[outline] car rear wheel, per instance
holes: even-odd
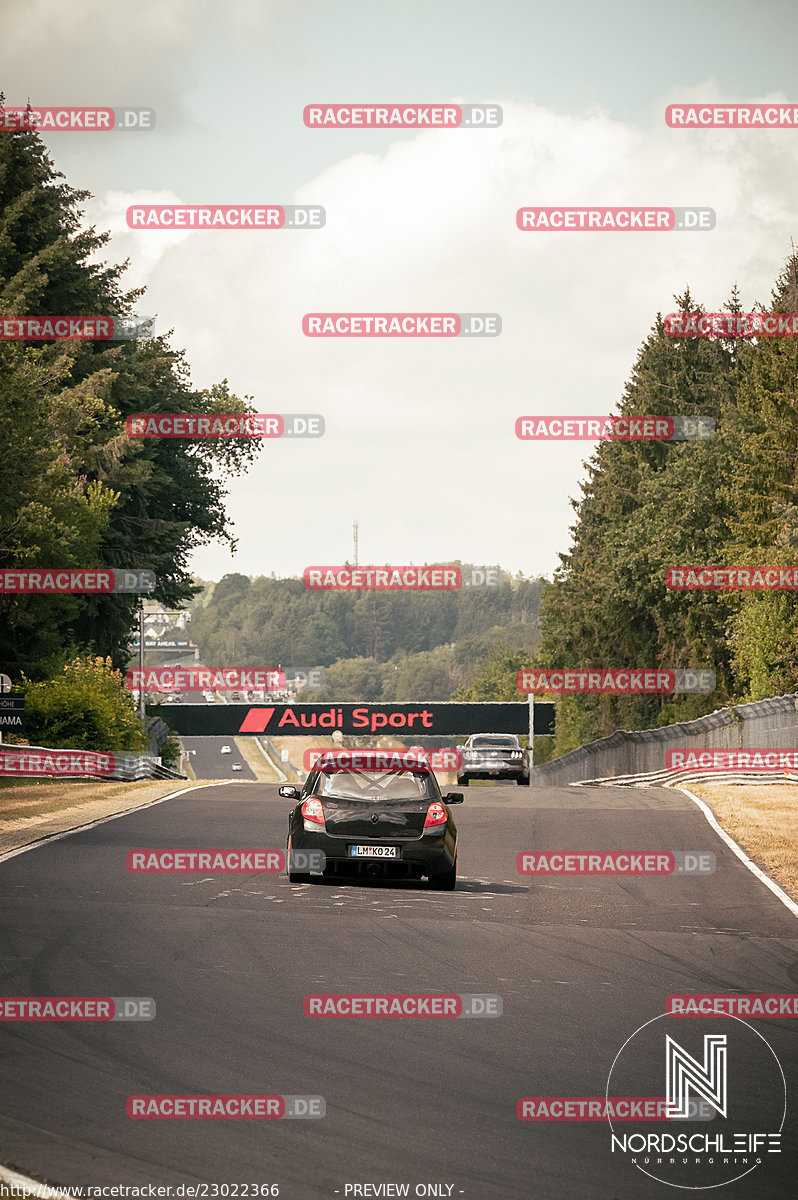
[[[434,890],[454,890],[456,885],[457,873],[457,858],[450,870],[430,877],[429,881],[430,887]]]
[[[291,840],[290,835],[287,842],[286,855],[286,864],[289,883],[311,883],[311,873],[305,873],[293,872],[289,869],[291,858]]]
[[[529,777],[524,778],[519,776],[520,777],[516,777],[516,781],[517,785],[522,786],[528,786],[529,782]]]

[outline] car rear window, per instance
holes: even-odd
[[[417,800],[435,798],[436,792],[433,780],[428,772],[401,771],[336,770],[329,772],[321,769],[311,791],[313,795],[335,797],[375,803],[387,800]]]
[[[518,743],[514,738],[500,736],[492,738],[488,737],[483,737],[475,738],[470,744],[472,748],[507,748],[518,749]]]

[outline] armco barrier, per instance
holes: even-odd
[[[138,755],[128,752],[115,753],[116,770],[110,777],[116,779],[131,781],[150,779],[184,779],[188,777],[172,769],[163,766],[157,757]]]
[[[572,783],[571,786],[628,787],[644,788],[659,787],[672,787],[677,788],[699,782],[749,785],[754,784],[771,785],[775,782],[798,783],[798,775],[787,771],[783,773],[747,771],[743,773],[723,772],[697,769],[695,770],[668,770],[630,775],[591,779]]]
[[[0,747],[0,776],[22,778],[96,778],[121,781],[135,781],[151,779],[184,779],[188,777],[162,765],[159,758],[131,752],[86,751],[69,748],[47,748],[38,746],[3,743]]]
[[[148,753],[146,757],[153,758],[159,758],[158,750],[173,733],[168,726],[161,718],[146,716],[142,723],[148,742]]]
[[[617,777],[662,773],[664,778],[673,779],[677,773],[665,770],[667,750],[689,747],[708,749],[778,748],[798,745],[798,692],[787,695],[720,709],[694,720],[642,731],[619,730],[605,738],[596,740],[547,763],[534,764],[531,776],[532,786],[548,786],[589,781],[608,781]]]

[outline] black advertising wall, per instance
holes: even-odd
[[[403,736],[460,735],[485,732],[528,734],[529,712],[527,703],[430,702],[432,703],[377,704],[173,705],[148,706],[148,714],[163,718],[179,734],[188,736],[254,734],[267,733],[272,736],[303,735],[313,731],[329,736],[336,729],[345,735],[376,736],[385,733]],[[539,734],[554,734],[554,702],[536,702],[534,706],[534,733]]]

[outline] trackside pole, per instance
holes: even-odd
[[[532,787],[532,775],[534,760],[534,692],[529,692],[529,735],[528,741],[529,769],[529,781],[528,786]]]
[[[144,674],[144,626],[143,619],[144,615],[143,598],[142,598],[139,610],[139,665],[140,673],[139,696],[139,711],[140,717],[143,721],[146,715],[145,701]]]

